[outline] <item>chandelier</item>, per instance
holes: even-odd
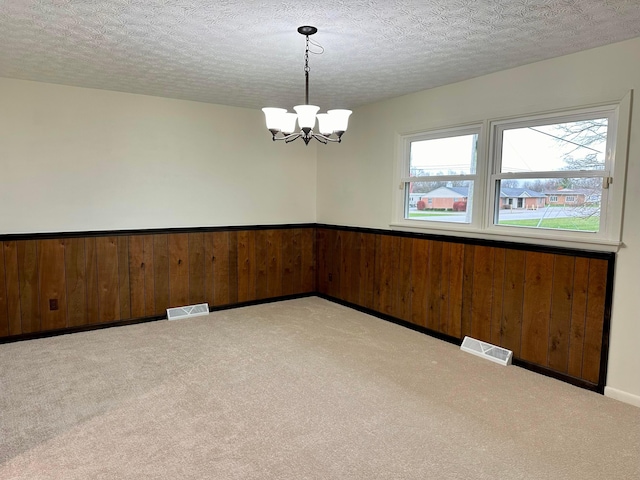
[[[305,104],[293,107],[295,113],[291,113],[282,108],[263,108],[262,110],[265,114],[267,128],[271,132],[273,141],[284,140],[287,144],[301,137],[307,146],[311,139],[315,139],[324,144],[331,142],[341,142],[341,138],[348,126],[348,119],[352,112],[350,110],[340,109],[329,110],[325,113],[318,114],[320,107],[309,104],[309,36],[317,33],[317,28],[312,26],[301,26],[296,31],[306,37],[305,62]],[[314,131],[317,118],[318,129]],[[299,129],[296,133],[296,122]]]

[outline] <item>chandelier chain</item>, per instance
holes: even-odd
[[[309,63],[309,35],[306,35],[305,61],[305,65],[304,69],[305,73],[305,104],[309,105],[309,70],[310,72]]]

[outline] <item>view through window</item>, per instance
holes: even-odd
[[[609,174],[606,161],[608,122],[606,117],[542,125],[534,124],[516,128],[501,127],[500,168],[495,176],[495,225],[591,232],[599,232],[603,212],[603,187]]]
[[[473,209],[473,194],[476,170],[478,133],[472,132],[457,135],[453,132],[445,132],[428,138],[415,140],[410,143],[409,178],[406,183],[405,218],[417,220],[438,222],[471,223]]]

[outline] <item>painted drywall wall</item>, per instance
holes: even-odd
[[[264,117],[260,111],[163,98],[0,78],[0,234],[17,233],[162,228],[189,226],[272,224],[314,222],[316,209],[316,158],[314,145],[274,143],[264,125]]]
[[[618,253],[612,315],[607,394],[640,406],[640,316],[640,298],[638,287],[640,280],[640,217],[635,206],[640,205],[640,122],[637,114],[640,110],[640,38],[504,71],[462,82],[366,106],[355,111],[351,118],[349,131],[340,149],[330,151],[318,150],[318,222],[388,229],[392,218],[393,177],[396,159],[396,134],[465,124],[488,119],[568,108],[621,100],[633,88],[636,92],[633,109],[636,113],[631,126],[623,234],[624,245]]]

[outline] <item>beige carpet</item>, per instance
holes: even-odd
[[[308,298],[220,312],[188,320],[156,322],[0,346],[0,479],[378,479],[640,479],[640,409],[515,367],[503,367],[459,351],[457,347],[318,298]]]

